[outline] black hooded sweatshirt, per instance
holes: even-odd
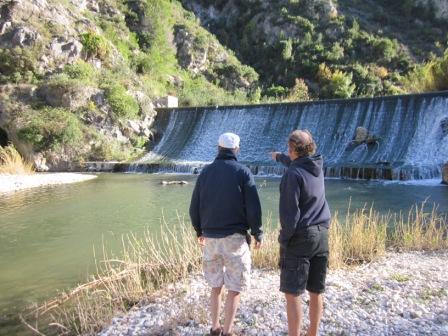
[[[214,238],[221,238],[235,233],[246,234],[249,229],[257,241],[261,241],[263,233],[261,228],[262,224],[261,215],[261,206],[255,182],[253,176],[248,168],[237,161],[235,154],[229,149],[221,149],[213,163],[204,168],[198,178],[193,192],[189,211],[192,223],[197,235]]]
[[[330,221],[330,211],[325,196],[325,192],[322,156],[318,155],[310,157],[304,157],[291,161],[287,155],[283,154],[278,154],[276,160],[289,167],[281,179],[280,188],[280,196],[279,209],[281,228],[279,238],[279,242],[282,246],[286,247],[291,238],[301,229],[314,225],[321,225],[328,228]]]

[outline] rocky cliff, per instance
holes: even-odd
[[[197,23],[195,19],[178,4],[166,1],[70,0],[1,0],[0,5],[0,127],[3,144],[11,140],[21,152],[34,160],[38,168],[58,170],[70,169],[77,162],[84,160],[125,160],[139,155],[150,143],[153,135],[152,124],[156,114],[155,107],[163,105],[161,97],[170,94],[179,95],[181,105],[245,102],[257,86],[258,75],[252,68],[243,65],[210,34]]]

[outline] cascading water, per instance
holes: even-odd
[[[448,117],[448,92],[426,94],[312,102],[264,105],[166,109],[159,110],[156,126],[163,134],[160,140],[153,150],[133,165],[132,171],[156,171],[193,172],[214,159],[217,148],[217,138],[221,133],[230,131],[239,134],[241,138],[241,150],[239,160],[249,165],[254,172],[260,174],[281,174],[283,169],[270,160],[269,151],[285,151],[288,134],[296,128],[311,130],[318,146],[318,152],[324,155],[327,176],[347,176],[353,178],[412,179],[432,178],[440,175],[440,168],[444,161],[448,161],[448,135],[443,132],[443,123]],[[364,127],[370,135],[371,141],[353,142],[358,127]]]

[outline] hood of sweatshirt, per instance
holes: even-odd
[[[295,160],[291,163],[293,165],[301,168],[304,169],[314,176],[318,176],[322,173],[323,169],[323,159],[321,155],[314,155],[316,156],[302,157]]]

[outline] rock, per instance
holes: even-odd
[[[154,101],[156,107],[163,107],[174,108],[178,107],[178,98],[174,96],[165,96],[167,97],[162,97]]]
[[[161,184],[164,185],[183,185],[190,184],[186,181],[182,181],[184,180],[180,181],[162,181]]]
[[[200,45],[197,43],[195,43],[195,36],[188,31],[186,27],[180,26],[175,30],[175,42],[177,49],[177,56],[180,66],[195,73],[199,73],[205,71],[207,67],[208,45]]]
[[[84,86],[70,86],[55,84],[50,84],[48,85],[44,85],[40,88],[38,90],[37,94],[49,105],[55,107],[63,107],[67,108],[71,110],[76,110],[81,107],[85,106],[91,98],[93,96],[98,92],[98,89],[92,87]]]
[[[6,33],[8,31],[12,24],[10,21],[6,21],[0,24],[0,35],[2,35]]]
[[[73,38],[67,39],[63,37],[57,37],[50,43],[49,47],[50,55],[54,58],[56,58],[64,63],[72,63],[81,57],[81,53],[83,47],[81,43]]]
[[[132,120],[128,120],[128,124],[133,131],[138,134],[140,133],[140,126],[138,122],[139,121]]]
[[[444,184],[448,185],[448,162],[446,163],[442,166],[442,184]]]
[[[366,141],[368,136],[368,130],[364,127],[357,127],[356,132],[356,133],[354,141],[358,143],[361,143]]]
[[[441,129],[442,129],[442,133],[444,137],[448,135],[448,117],[443,119],[442,119],[440,123]]]
[[[15,46],[23,47],[29,47],[34,45],[40,38],[40,34],[33,30],[27,27],[18,27],[12,32],[11,43],[13,47],[17,47]]]
[[[46,164],[46,158],[40,153],[36,154],[35,154],[33,158],[34,166],[37,172],[45,172],[49,171],[49,167]]]

